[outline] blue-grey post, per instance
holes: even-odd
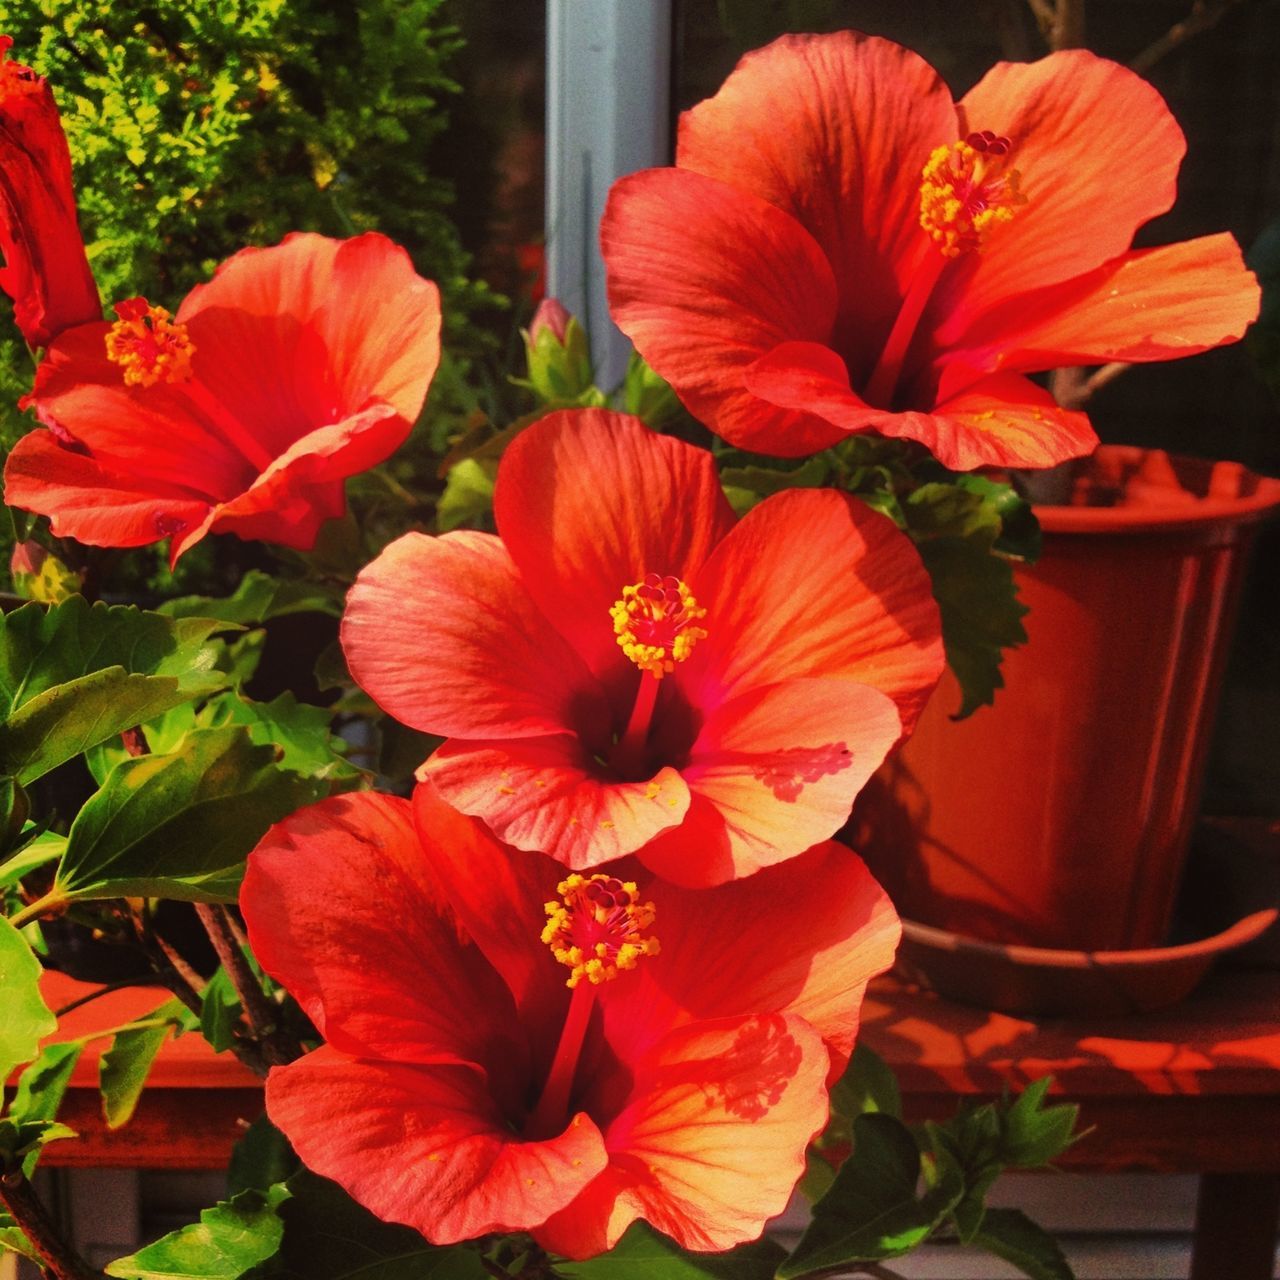
[[[548,0],[547,47],[547,179],[546,194],[547,289],[587,326],[600,385],[608,389],[622,380],[630,344],[609,320],[598,230],[608,190],[614,179],[637,170],[670,163],[669,113],[670,109],[671,0]]]

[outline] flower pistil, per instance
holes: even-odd
[[[1009,139],[987,130],[969,133],[963,140],[935,148],[923,170],[920,191],[920,224],[939,247],[943,256],[951,259],[981,248],[989,232],[997,225],[1013,220],[1017,207],[1027,202],[1019,187],[1019,172],[1008,165],[1012,147]]]
[[[642,581],[625,587],[610,611],[618,644],[629,659],[642,670],[658,678],[673,671],[676,663],[687,659],[698,640],[706,637],[707,631],[696,624],[706,615],[685,583],[676,576],[648,573]]]
[[[144,297],[136,297],[117,303],[114,309],[118,318],[106,335],[107,358],[122,367],[124,381],[127,386],[151,387],[159,383],[181,382],[191,378],[191,357],[196,352],[185,324],[174,322],[166,308],[150,305]]]
[[[633,969],[640,957],[658,954],[658,938],[644,935],[656,916],[652,903],[640,902],[636,884],[602,874],[586,877],[574,873],[556,886],[560,898],[544,904],[548,919],[541,936],[557,961],[571,969],[566,985],[574,989],[584,978],[594,986],[616,978],[623,971]]]

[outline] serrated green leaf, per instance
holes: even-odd
[[[915,1140],[900,1121],[882,1113],[868,1113],[854,1120],[854,1153],[842,1164],[828,1193],[814,1205],[813,1218],[792,1255],[777,1269],[778,1280],[794,1280],[811,1272],[855,1262],[897,1258],[919,1245],[944,1221],[965,1193],[961,1172],[945,1156],[937,1162],[933,1183],[919,1194],[921,1163]]]
[[[1074,1280],[1074,1274],[1056,1240],[1017,1209],[992,1208],[988,1210],[973,1243],[1011,1264],[1033,1280]]]
[[[1030,502],[1008,483],[997,481],[981,475],[971,473],[956,476],[953,483],[978,496],[999,515],[1000,532],[993,545],[994,551],[1032,564],[1038,559],[1042,549],[1041,529]]]
[[[7,1170],[21,1164],[23,1177],[33,1170],[43,1147],[51,1142],[76,1137],[76,1133],[66,1125],[47,1119],[29,1119],[20,1121],[7,1117],[0,1120],[0,1168]]]
[[[919,544],[919,551],[931,579],[933,593],[939,605],[946,658],[962,689],[962,702],[955,718],[964,718],[982,706],[992,704],[996,690],[1004,685],[1000,670],[1003,650],[1026,642],[1026,633],[1021,620],[1028,610],[1019,602],[1011,563],[992,552],[988,533],[965,538],[937,537]]]
[[[755,464],[725,467],[721,473],[721,481],[724,486],[746,490],[760,497],[772,495],[793,488],[820,488],[830,476],[830,462],[821,455],[814,455],[797,466],[768,467]]]
[[[233,1194],[246,1190],[256,1190],[265,1194],[273,1185],[284,1182],[298,1171],[299,1162],[287,1139],[264,1114],[253,1121],[233,1148],[228,1168],[228,1187]]]
[[[1022,1168],[1039,1167],[1050,1163],[1068,1149],[1074,1141],[1079,1108],[1073,1104],[1043,1105],[1053,1079],[1044,1077],[1027,1086],[1016,1100],[1007,1106],[1002,1115],[1001,1154],[1005,1164]]]
[[[169,1036],[191,1025],[191,1014],[180,1001],[175,999],[165,1003],[141,1021],[161,1020],[164,1025],[119,1031],[99,1061],[99,1080],[104,1116],[109,1129],[122,1127],[131,1118],[143,1090],[152,1065],[160,1049]]]
[[[149,752],[158,755],[177,752],[188,735],[198,729],[210,729],[239,724],[245,726],[254,745],[278,748],[280,766],[313,782],[322,794],[333,794],[359,786],[367,775],[343,756],[344,743],[330,733],[332,715],[327,709],[298,702],[293,693],[284,693],[268,703],[254,701],[231,689],[197,707],[192,704],[180,706],[142,727]],[[104,783],[111,769],[131,758],[121,744],[106,742],[87,754],[88,763],[100,785]]]
[[[636,1222],[611,1251],[582,1262],[558,1261],[554,1264],[558,1274],[568,1280],[753,1280],[770,1280],[785,1256],[785,1250],[772,1241],[762,1240],[721,1254],[689,1253],[643,1222]]]
[[[51,609],[29,604],[0,620],[0,771],[27,783],[92,746],[189,699],[206,695],[224,686],[227,678],[213,668],[217,651],[207,640],[218,624],[204,619],[174,620],[126,606],[89,605],[78,595]]]
[[[242,1007],[239,996],[224,969],[220,967],[201,993],[200,1029],[203,1036],[218,1053],[229,1049],[234,1042],[234,1031],[240,1016]]]
[[[338,1185],[302,1169],[285,1184],[290,1195],[277,1210],[285,1228],[275,1274],[286,1280],[487,1280],[488,1272],[477,1253],[467,1249],[434,1246],[410,1228],[383,1222],[355,1202]]]
[[[55,879],[54,892],[69,900],[132,896],[149,896],[203,901],[234,900],[245,858],[270,825],[318,796],[316,784],[278,766],[275,748],[254,745],[246,728],[230,726],[192,732],[172,754],[144,756],[122,763],[112,771],[103,787],[85,803],[72,825]]]
[[[16,1121],[55,1119],[75,1067],[85,1046],[81,1042],[47,1044],[35,1060],[24,1070],[18,1081],[16,1092],[7,1114]]]
[[[124,1280],[236,1280],[257,1264],[275,1255],[284,1231],[273,1204],[259,1191],[245,1191],[201,1213],[199,1222],[170,1233],[131,1256],[114,1261],[106,1267],[106,1274]]]
[[[343,612],[341,598],[325,588],[312,583],[294,580],[278,580],[261,571],[252,570],[245,574],[235,592],[225,597],[188,596],[167,601],[159,606],[158,612],[174,618],[212,618],[222,623],[243,626],[259,626],[271,618],[306,612],[321,612],[337,617]]]
[[[4,1010],[0,1023],[0,1083],[7,1079],[15,1066],[32,1061],[38,1055],[40,1041],[56,1030],[57,1021],[40,994],[39,983],[42,971],[41,966],[24,937],[8,920],[0,918],[0,1009]]]

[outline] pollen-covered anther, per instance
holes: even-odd
[[[699,639],[705,638],[707,632],[697,624],[706,614],[683,581],[674,576],[650,573],[640,582],[624,587],[621,598],[615,602],[610,611],[618,644],[629,659],[644,671],[658,678],[674,670],[675,664],[686,659]]]
[[[196,348],[190,339],[186,325],[173,321],[169,312],[163,307],[151,306],[145,298],[137,297],[118,303],[114,309],[118,318],[106,335],[107,358],[122,367],[125,385],[150,387],[160,383],[182,382],[191,376],[191,358]]]
[[[968,134],[963,140],[935,148],[924,168],[920,190],[920,223],[946,257],[955,257],[981,248],[992,228],[1012,220],[1018,207],[1028,201],[1019,188],[1020,174],[1008,164],[1013,149],[1010,140],[985,130]]]
[[[572,989],[584,980],[595,986],[618,977],[620,973],[634,968],[641,957],[659,954],[658,939],[644,934],[656,918],[653,904],[640,902],[636,885],[602,873],[586,877],[576,873],[557,884],[558,899],[544,904],[548,919],[540,937],[558,962],[571,969],[566,985]]]

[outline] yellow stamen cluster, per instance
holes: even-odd
[[[622,596],[610,609],[617,642],[628,658],[642,670],[658,678],[673,671],[676,663],[688,658],[698,640],[706,637],[707,631],[695,623],[706,616],[706,610],[700,607],[689,589],[679,578],[650,573],[640,582],[623,588]]]
[[[636,884],[598,873],[587,878],[574,872],[556,886],[560,899],[545,903],[548,920],[540,936],[558,962],[571,969],[566,985],[573,989],[584,979],[595,986],[618,977],[621,972],[633,969],[640,957],[659,954],[658,938],[643,935],[652,924],[656,913],[652,903],[640,903]]]
[[[1027,202],[1019,188],[1020,174],[1008,166],[1009,142],[990,133],[970,134],[965,140],[935,148],[923,170],[920,191],[920,224],[938,245],[943,257],[953,258],[981,248],[987,236],[996,225],[1012,221],[1018,206]]]
[[[182,382],[191,376],[191,358],[196,348],[190,339],[186,325],[173,321],[169,312],[163,307],[151,306],[142,297],[119,303],[115,309],[118,318],[106,335],[107,358],[122,367],[124,383],[129,386],[151,387],[159,383]]]

